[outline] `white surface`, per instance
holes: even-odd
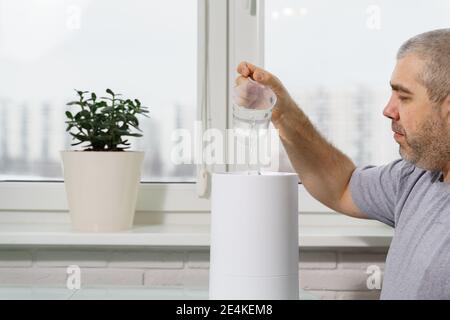
[[[0,288],[0,300],[89,300],[114,300],[118,299],[131,300],[153,300],[204,299],[208,299],[208,294],[206,291],[194,290],[186,290],[182,288],[122,288],[118,287],[112,288],[92,288],[75,290],[71,290],[63,288],[16,287]]]
[[[210,298],[218,299],[298,299],[298,253],[298,178],[296,174],[275,172],[250,175],[246,172],[236,173],[229,173],[213,174],[212,179],[211,208],[211,225]]]
[[[0,245],[113,245],[136,246],[209,246],[209,220],[210,200],[196,197],[195,184],[140,184],[135,224],[131,230],[118,233],[96,234],[80,234],[71,231],[65,192],[63,183],[50,183],[0,182]],[[299,202],[300,246],[317,247],[357,247],[388,246],[393,233],[392,229],[375,221],[353,219],[333,212],[310,196],[302,185],[299,185]]]
[[[71,231],[71,226],[67,223],[48,224],[30,223],[0,223],[0,245],[57,245],[127,246],[210,246],[210,224],[194,225],[166,225],[162,224],[136,225],[130,230],[116,233],[80,233]],[[300,224],[299,233],[299,246],[304,247],[360,247],[389,246],[393,233],[392,229],[382,226],[344,226],[334,225],[324,226],[304,225]]]
[[[204,300],[208,299],[208,294],[207,290],[190,290],[182,288],[131,288],[127,287],[117,288],[92,288],[76,290],[70,290],[62,288],[13,287],[2,287],[0,290],[0,300],[123,300]],[[314,300],[318,298],[300,289],[300,300]]]

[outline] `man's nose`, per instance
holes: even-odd
[[[397,100],[393,94],[385,107],[383,111],[383,115],[393,120],[399,120],[398,103],[399,102],[398,99]]]

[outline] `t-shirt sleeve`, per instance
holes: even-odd
[[[382,166],[368,166],[356,168],[351,177],[350,182],[350,190],[352,198],[357,207],[370,218],[380,221],[392,227],[395,227],[395,207],[397,202],[400,182],[405,166],[405,160],[399,159]]]

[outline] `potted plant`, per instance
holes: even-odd
[[[73,113],[66,110],[67,124],[66,131],[78,142],[71,144],[73,146],[83,144],[83,150],[61,151],[65,187],[72,224],[72,228],[77,231],[92,232],[113,232],[132,228],[142,165],[144,157],[144,151],[124,151],[131,145],[124,137],[141,137],[143,134],[131,132],[132,128],[140,131],[137,116],[147,116],[148,111],[146,107],[142,106],[139,100],[123,99],[120,94],[115,94],[112,90],[106,89],[107,96],[98,98],[94,92],[82,91],[77,91],[78,100],[66,104],[77,108],[79,112]]]

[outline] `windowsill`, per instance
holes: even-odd
[[[38,222],[0,222],[0,246],[62,246],[66,245],[83,246],[120,246],[143,247],[208,247],[210,243],[210,235],[209,214],[201,214],[205,217],[203,223],[189,224],[177,224],[168,222],[135,224],[131,230],[111,233],[85,233],[72,231],[69,222],[50,222],[45,218]],[[347,221],[348,217],[341,217],[336,214],[307,214],[300,215],[299,240],[299,247],[382,247],[389,246],[394,231],[390,228],[372,221]]]
[[[74,290],[59,288],[17,287],[4,287],[0,289],[0,300],[105,300],[124,300],[162,300],[208,300],[208,289],[163,288],[127,287],[85,288]],[[299,291],[299,300],[316,300],[319,298],[301,289]]]
[[[141,184],[139,193],[134,227],[130,230],[116,233],[81,233],[72,231],[63,183],[43,183],[5,182],[0,184],[0,246],[55,246],[66,245],[89,246],[162,246],[188,247],[193,246],[206,247],[210,245],[210,203],[208,199],[198,198],[195,191],[195,184]],[[302,185],[299,185],[299,246],[304,247],[382,247],[389,246],[393,233],[392,229],[376,221],[354,219],[331,211],[308,194]]]

